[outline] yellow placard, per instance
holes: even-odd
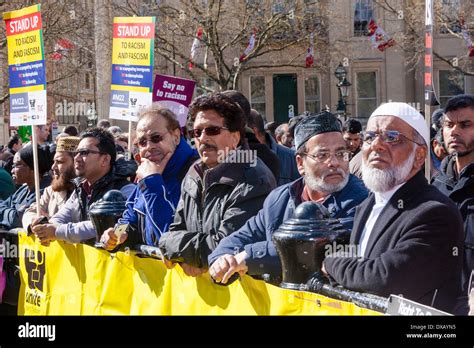
[[[358,307],[354,304],[328,298],[319,294],[282,289],[246,276],[226,287],[214,284],[207,273],[196,278],[186,276],[179,265],[168,271],[161,261],[148,258],[140,258],[135,255],[121,252],[113,254],[81,244],[73,245],[63,242],[55,241],[48,247],[41,246],[34,238],[21,233],[19,237],[20,249],[21,286],[18,310],[19,315],[378,315],[379,313]]]
[[[42,44],[41,39],[40,30],[35,30],[37,31],[33,31],[7,37],[8,51],[8,65],[28,63],[41,60],[43,59]]]
[[[34,5],[21,9],[3,13],[3,18],[4,20],[8,20],[14,18],[22,17],[40,11],[40,5],[38,4],[39,5]]]
[[[149,66],[152,58],[151,51],[151,39],[122,39],[114,38],[113,41],[112,64],[132,65],[143,66]]]

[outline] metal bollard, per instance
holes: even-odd
[[[283,280],[280,287],[299,290],[315,272],[320,271],[324,257],[325,246],[335,241],[339,243],[347,243],[350,232],[343,227],[337,219],[331,219],[329,213],[325,207],[318,203],[312,202],[304,202],[297,207],[293,218],[283,223],[273,235],[273,239],[282,264],[282,274]]]
[[[118,220],[122,215],[125,209],[126,200],[122,193],[118,190],[109,190],[103,197],[103,198],[93,203],[90,208],[89,215],[92,222],[96,230],[96,247],[101,247],[100,239],[104,231],[109,228],[114,227]]]

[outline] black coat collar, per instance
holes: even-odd
[[[368,255],[371,251],[377,241],[398,216],[408,208],[411,207],[411,202],[416,196],[417,198],[419,192],[426,188],[428,184],[426,179],[424,176],[423,171],[419,171],[398,190],[395,193],[391,198],[380,214],[373,228],[367,244],[365,254]],[[357,208],[356,212],[354,226],[351,241],[351,243],[360,243],[360,238],[371,211],[375,203],[375,197],[373,193]]]

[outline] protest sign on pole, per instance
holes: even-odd
[[[47,114],[46,81],[42,24],[40,4],[4,13],[3,16],[6,26],[9,74],[10,110],[10,126],[43,125],[47,123]],[[32,141],[34,162],[35,188],[37,211],[39,215],[40,183],[38,166],[37,141],[34,129],[32,135]]]
[[[110,102],[110,119],[129,120],[129,151],[131,151],[131,141],[132,121],[137,121],[139,110],[151,105],[152,101],[152,79],[154,55],[155,17],[115,17],[113,24],[112,79]]]
[[[195,85],[195,81],[176,77],[158,74],[156,76],[153,91],[153,102],[157,102],[161,105],[171,110],[177,117],[181,127],[185,127],[188,112],[188,108],[191,102],[193,96]]]

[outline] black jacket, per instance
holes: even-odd
[[[249,149],[256,151],[257,157],[261,159],[263,162],[270,170],[273,174],[276,181],[278,181],[280,174],[280,161],[277,155],[265,144],[260,143],[253,132],[246,130],[245,137],[247,144]]]
[[[223,163],[212,169],[204,170],[203,163],[199,161],[191,167],[182,184],[180,200],[169,232],[162,235],[159,241],[159,246],[165,258],[178,262],[184,262],[193,266],[202,268],[208,266],[207,257],[216,247],[222,239],[240,228],[251,217],[255,215],[262,207],[265,199],[272,189],[276,187],[276,182],[273,175],[260,159],[256,159],[256,166],[252,167],[247,163]]]
[[[80,209],[80,215],[82,221],[89,220],[89,209],[91,204],[97,201],[102,198],[104,194],[111,190],[119,190],[126,185],[133,185],[125,177],[116,175],[114,169],[94,183],[91,188],[91,196],[87,198],[87,194],[83,188],[84,178],[77,178],[73,180],[76,197],[79,197],[78,202]]]
[[[463,273],[462,279],[464,296],[467,296],[467,294],[471,273],[474,269],[474,163],[470,164],[462,170],[458,178],[455,168],[455,159],[451,156],[444,159],[441,165],[439,174],[433,180],[432,184],[436,187],[443,193],[454,201],[461,213],[464,223],[464,250]],[[464,314],[468,308],[465,308]]]
[[[396,191],[382,211],[373,228],[366,249],[365,258],[351,257],[327,257],[324,262],[325,267],[332,280],[349,289],[370,293],[385,297],[391,294],[402,295],[407,298],[451,313],[461,292],[462,245],[463,237],[461,216],[453,202],[428,183],[421,171]],[[351,245],[358,245],[364,228],[376,199],[372,193],[357,209],[350,241]]]

